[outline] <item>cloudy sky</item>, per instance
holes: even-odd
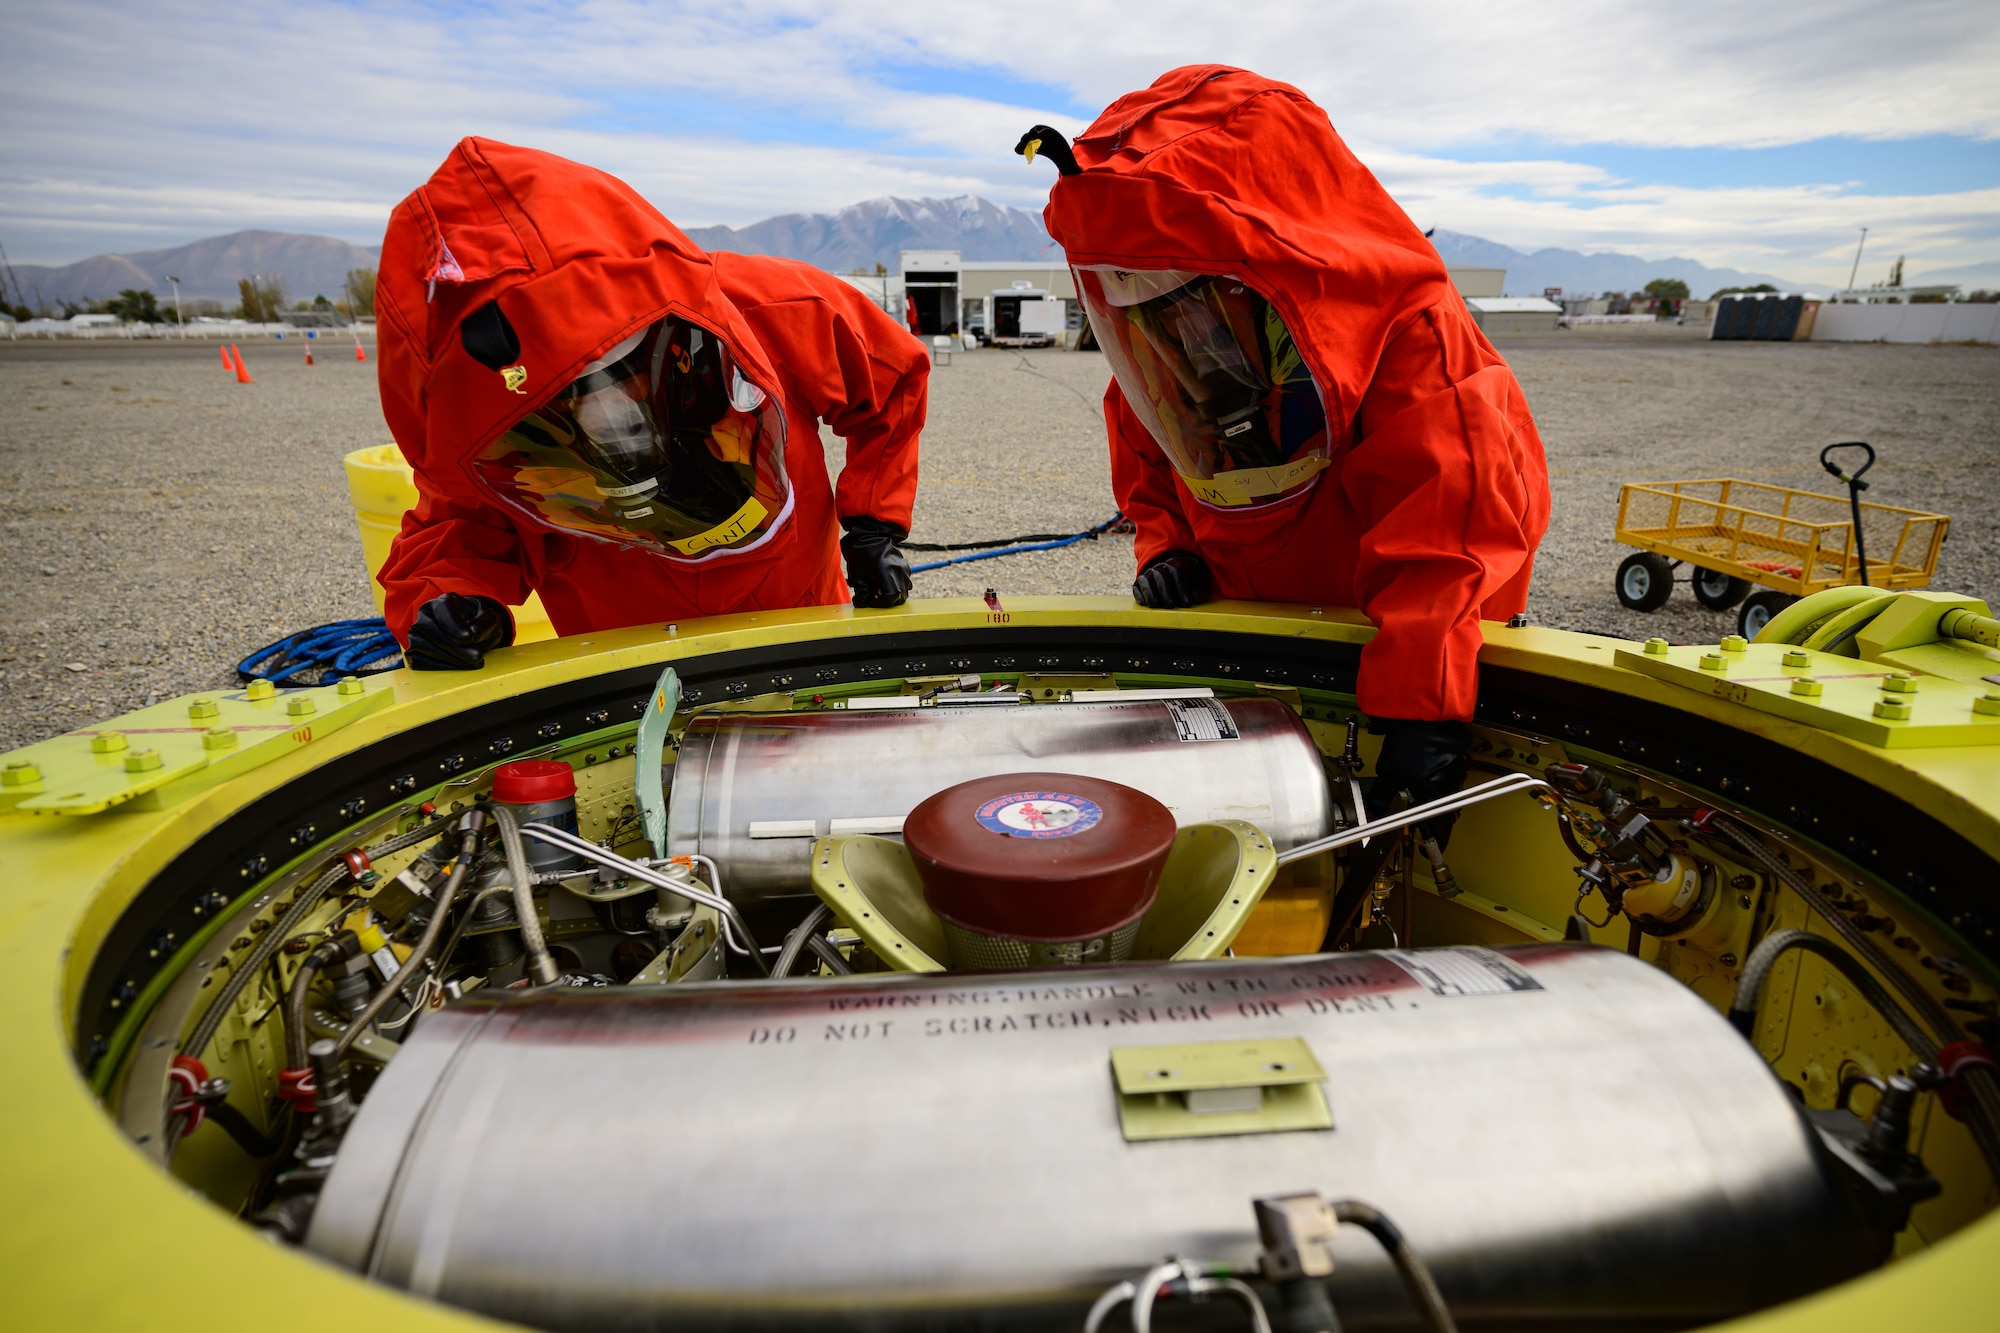
[[[1859,228],[1870,227],[1864,281],[1901,252],[1913,273],[2000,264],[2000,11],[1994,0],[1772,0],[1304,2],[1079,0],[1040,6],[882,0],[751,0],[747,3],[409,4],[151,0],[150,4],[0,0],[0,243],[17,262],[62,263],[106,250],[152,249],[247,226],[322,232],[373,245],[394,202],[426,176],[460,135],[479,134],[554,150],[623,175],[681,224],[746,223],[777,212],[831,210],[875,195],[964,195],[1039,208],[1051,175],[1008,151],[1035,120],[1080,130],[1106,102],[1181,63],[1234,63],[1303,87],[1418,221],[1531,249],[1549,245],[1691,258],[1829,286],[1845,282]]]

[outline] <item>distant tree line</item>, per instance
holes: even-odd
[[[259,275],[238,280],[238,304],[226,310],[222,302],[209,298],[182,297],[179,313],[170,296],[164,301],[155,291],[126,288],[109,299],[61,300],[52,304],[37,297],[39,309],[26,303],[24,293],[14,293],[22,299],[11,302],[4,287],[0,287],[0,314],[23,321],[39,318],[71,318],[80,314],[110,314],[123,323],[171,324],[200,315],[224,315],[259,323],[278,322],[284,310],[337,313],[349,319],[374,317],[376,271],[371,268],[348,270],[343,280],[341,297],[337,301],[320,293],[310,300],[289,301],[282,277]]]

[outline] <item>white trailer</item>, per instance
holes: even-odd
[[[997,346],[1045,346],[1062,342],[1066,325],[1066,309],[1063,300],[1051,298],[1047,291],[1016,283],[1012,288],[994,291],[988,299],[985,326],[987,343]]]

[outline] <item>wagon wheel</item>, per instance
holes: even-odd
[[[1695,567],[1691,581],[1694,597],[1703,606],[1717,611],[1730,609],[1743,600],[1752,586],[1747,580],[1718,571]]]
[[[1752,594],[1743,602],[1738,614],[1738,633],[1748,639],[1756,639],[1772,618],[1800,599],[1792,595],[1772,590],[1761,590]]]
[[[1673,587],[1672,564],[1664,557],[1654,552],[1638,552],[1626,558],[1618,568],[1614,586],[1620,602],[1628,609],[1651,612],[1668,602]]]

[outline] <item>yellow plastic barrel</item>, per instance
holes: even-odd
[[[344,463],[351,499],[369,573],[371,590],[379,612],[384,604],[385,594],[376,577],[388,557],[392,540],[399,531],[403,514],[418,502],[412,470],[394,444],[360,449],[345,456]],[[557,637],[538,595],[531,594],[526,604],[513,608],[517,644]]]

